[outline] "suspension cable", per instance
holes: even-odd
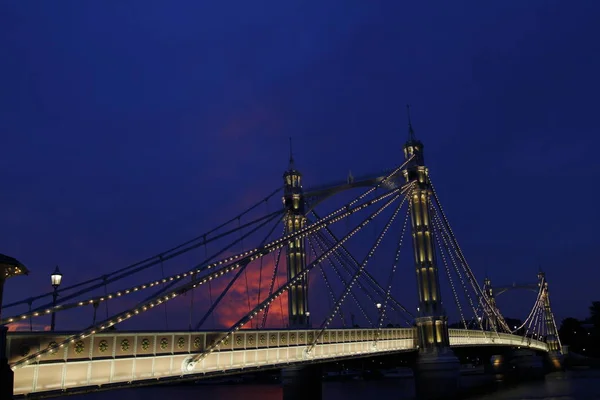
[[[235,240],[214,253],[209,257],[207,255],[207,242],[204,246],[205,250],[205,258],[202,263],[198,264],[203,266],[208,264],[212,260],[213,260],[217,257],[222,255],[244,239],[250,236],[254,233],[259,230],[273,220],[271,219],[283,213],[283,210],[280,210],[270,214],[269,213],[267,218],[258,225],[255,226],[249,231],[240,238],[235,239]],[[146,300],[153,298],[159,295],[172,287],[177,282],[172,282],[167,285],[150,296],[145,299]],[[209,284],[209,294],[212,293]],[[244,227],[248,225],[249,224],[245,224]]]
[[[113,271],[107,274],[68,286],[57,289],[57,292],[63,292],[83,286],[112,276],[143,265],[149,263],[140,269],[136,269],[125,274],[121,274],[116,280],[120,279],[142,270],[158,264],[158,260],[159,256],[174,252],[215,232],[248,213],[260,205],[263,201],[267,201],[281,190],[284,186],[280,186],[264,198],[241,213],[225,222],[201,235],[187,241],[160,253],[122,268]],[[93,287],[87,288],[74,295],[65,296],[69,299],[86,292],[100,287],[102,285],[96,285]],[[9,304],[3,305],[3,309],[26,303],[28,300],[21,300]],[[54,292],[52,291],[33,297],[32,301],[51,296]],[[210,239],[212,241],[224,236],[235,232],[235,229]],[[193,246],[183,252],[178,252],[175,256],[182,254],[187,251],[194,249],[199,246]],[[165,257],[166,261],[172,257]],[[44,308],[48,305],[44,305],[39,308]],[[114,280],[110,280],[112,283]]]
[[[338,299],[329,317],[322,323],[318,333],[307,349],[307,353],[311,353],[317,343],[331,322],[336,313],[339,311],[341,305],[352,288],[367,265],[369,261],[375,253],[390,227],[393,223],[407,197],[406,195],[399,204],[379,235],[358,269]],[[393,201],[397,200],[401,195],[397,195],[391,200]]]
[[[374,213],[364,222],[356,228],[339,243],[327,252],[327,257],[347,240],[349,236],[353,235],[399,197],[398,192],[402,193],[403,188],[391,190],[359,206],[347,210],[340,215],[303,228],[296,232],[288,234],[277,240],[259,248],[239,254],[209,265],[203,268],[199,268],[194,272],[199,272],[221,266],[204,277],[195,284],[189,283],[180,286],[161,297],[138,304],[137,308],[122,312],[116,315],[110,320],[106,320],[77,334],[68,337],[59,343],[41,350],[19,360],[11,365],[14,369],[27,364],[33,359],[43,355],[72,341],[95,334],[97,330],[103,330],[108,328],[147,310],[162,302],[167,301],[196,287],[203,284],[212,279],[239,268],[243,265],[266,255],[287,245],[299,237],[305,237],[313,232],[338,221],[352,214],[395,195],[392,199],[388,201]],[[254,310],[262,311],[266,305],[272,302],[273,297],[277,297],[285,290],[281,288],[258,306]],[[289,281],[289,285],[293,284],[302,277],[306,275],[313,266],[314,262],[294,279]],[[244,319],[240,326],[244,325],[248,321]],[[193,269],[188,273],[194,273]],[[253,313],[252,318],[257,314]]]
[[[245,264],[245,265],[241,267],[225,288],[220,294],[214,303],[211,302],[211,307],[207,311],[203,317],[198,323],[194,329],[199,330],[200,328],[209,316],[212,315],[214,320],[214,311],[218,305],[229,291],[230,289],[240,276],[242,272],[246,270],[246,269],[249,264]],[[273,233],[278,224],[282,220],[279,218],[274,226],[270,229],[268,233],[262,241],[260,245],[263,245]],[[274,218],[266,222],[272,222]],[[264,257],[260,257],[261,261]]]
[[[340,265],[352,276],[353,273],[350,269],[350,265],[354,271],[360,264],[346,247],[342,246],[340,251],[335,251],[334,256]],[[362,280],[371,287],[374,292],[383,299],[385,298],[385,290],[373,276],[366,269],[361,276]],[[392,296],[390,296],[391,304],[396,310],[401,311],[409,315],[410,319],[403,317],[408,325],[408,326],[412,326],[412,320],[414,320],[414,315],[409,311]],[[322,232],[317,232],[317,234],[325,243],[330,245],[338,241],[338,239],[332,231],[326,227],[325,232],[332,238],[333,242]],[[375,304],[375,300],[370,295],[368,291],[362,286],[359,279],[358,284]],[[339,257],[343,257],[349,264],[344,263]]]
[[[168,315],[167,302],[164,302],[164,306],[165,322],[165,327],[168,332],[169,323],[168,325]],[[160,257],[161,263],[160,262],[162,278],[164,281],[165,276],[164,274],[164,270],[162,256]],[[108,302],[105,303],[108,304]]]
[[[319,270],[327,288],[329,294],[328,301],[330,308],[332,305],[332,300],[335,301],[335,293],[323,268],[321,262],[318,266]],[[310,249],[312,250],[314,256],[314,260],[318,258],[318,254],[316,250],[313,242],[317,241],[313,237],[309,236],[308,240]],[[342,324],[345,325],[345,322],[342,316]]]
[[[167,277],[160,280],[147,282],[143,284],[106,294],[105,296],[97,296],[87,300],[77,301],[67,304],[59,304],[42,312],[34,310],[33,312],[10,317],[0,320],[0,324],[10,323],[30,315],[36,317],[53,312],[63,311],[95,302],[105,302],[114,298],[123,296],[153,287],[157,287],[162,283],[170,283],[162,290],[160,290],[143,300],[144,302],[155,298],[171,288],[175,284],[189,275],[193,273],[197,274],[220,264],[217,261],[212,264],[208,264],[204,261],[196,266],[192,270]],[[270,218],[254,228],[245,235],[250,235],[266,225],[283,212],[281,211],[269,217]],[[232,247],[240,241],[238,239],[211,256],[210,260]],[[241,258],[239,254],[236,258]]]
[[[430,177],[429,181],[433,196],[437,206],[441,214],[443,223],[442,226],[448,230],[452,245],[466,273],[469,280],[480,300],[484,302],[486,309],[493,313],[497,319],[506,331],[511,332],[503,317],[491,304],[487,294],[482,291],[472,271],[467,262],[449,223],[442,206]]]
[[[222,344],[225,340],[229,338],[233,332],[237,331],[247,323],[266,307],[280,296],[293,285],[305,276],[319,263],[324,259],[328,257],[345,242],[368,224],[391,204],[398,199],[400,195],[396,194],[400,189],[394,189],[389,192],[395,195],[376,211],[368,216],[365,220],[358,225],[325,253],[320,256],[294,277],[288,281],[271,295],[257,306],[247,315],[234,324],[228,329],[227,333],[200,352],[195,355],[190,359],[189,363],[192,367],[199,361],[205,358]]]
[[[441,233],[439,232],[439,228],[437,225],[437,219],[435,213],[431,212],[434,222],[433,226],[434,230],[434,236],[438,245],[442,259],[444,265],[454,298],[456,304],[464,327],[468,329],[463,310],[455,287],[453,281],[450,269],[444,253],[442,244],[440,240]]]
[[[91,287],[80,290],[74,293],[62,296],[60,303],[65,302],[78,296],[89,292],[93,290],[126,277],[128,277],[135,273],[160,263],[160,256],[153,261],[143,265],[132,271],[124,273],[112,278],[104,280],[104,281]],[[205,243],[201,243],[190,246],[172,254],[162,254],[163,258],[163,262],[169,260],[203,245]],[[226,236],[238,230],[236,228],[226,232],[215,236],[207,240],[206,243],[208,243]],[[34,313],[38,312],[38,313],[47,308],[57,308],[60,304],[55,307],[53,303],[47,303],[49,304],[42,305],[31,311]],[[244,227],[260,222],[272,216],[273,215],[267,215],[245,224]],[[274,214],[280,213],[282,211],[278,211],[273,213]],[[67,289],[63,289],[62,292]]]
[[[364,309],[361,304],[353,292],[350,292],[350,295],[367,321],[371,325],[369,326],[374,326],[373,322]],[[336,274],[338,278],[341,282],[344,287],[348,284],[341,274],[339,270],[330,257],[327,260]],[[317,245],[321,253],[325,252],[324,246],[322,246],[321,242],[317,234],[314,239],[313,239]],[[321,272],[329,288],[328,280],[323,270],[320,265]],[[329,289],[333,300],[335,303],[336,299],[333,289]],[[345,327],[345,320],[343,312],[339,314],[343,324]],[[317,252],[313,249],[316,257]]]
[[[388,279],[388,284],[386,292],[384,301],[378,322],[378,334],[376,337],[376,341],[380,334],[383,324],[386,313],[388,303],[391,296],[391,291],[393,283],[393,279],[399,262],[403,241],[411,212],[412,208],[412,196],[413,190],[411,190],[407,193],[407,197],[409,200],[407,210],[400,235],[397,244],[394,261],[392,265]]]
[[[433,215],[434,225],[437,225],[437,229],[441,234],[442,240],[445,247],[448,253],[449,257],[461,284],[464,294],[467,299],[479,326],[482,331],[484,331],[483,326],[483,321],[479,320],[476,308],[472,299],[468,292],[467,286],[465,282],[455,259],[452,253],[449,249],[449,242],[448,238],[447,233],[444,228],[440,223],[439,215],[436,208],[431,204],[431,210]],[[459,308],[462,314],[462,309],[459,304]]]
[[[276,277],[278,273],[279,265],[281,259],[282,249],[281,247],[278,251],[277,256],[273,254],[276,259],[274,265],[272,277],[270,283],[269,289],[267,297],[270,297],[272,294],[275,282]],[[268,304],[263,313],[263,317],[260,325],[263,329],[266,325],[269,311],[270,306],[269,308]],[[284,230],[285,233],[285,227]]]

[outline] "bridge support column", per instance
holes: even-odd
[[[485,373],[496,374],[503,374],[506,370],[506,362],[504,356],[501,354],[497,354],[491,356],[488,363],[487,361],[484,365],[484,369]]]
[[[419,399],[445,399],[454,397],[457,393],[460,382],[460,363],[450,348],[447,320],[442,303],[435,249],[430,213],[432,190],[423,155],[423,143],[416,140],[409,118],[409,138],[404,147],[405,159],[413,158],[404,174],[407,182],[412,182],[413,187],[409,194],[411,209],[411,223],[419,305],[418,309],[419,317],[415,320],[417,328],[419,352],[415,369],[415,385]]]
[[[451,350],[446,352],[428,354],[424,353],[419,354],[415,368],[415,387],[417,396],[420,400],[441,399],[452,399],[457,395],[460,387],[460,364],[458,359]]]
[[[305,365],[303,366],[293,366],[281,370],[281,380],[283,388],[283,400],[322,400],[322,376],[320,365]]]
[[[519,380],[537,379],[544,377],[544,367],[543,358],[537,355],[534,351],[526,349],[516,349],[511,352],[510,359],[510,366],[511,372],[517,376]]]
[[[5,326],[0,326],[0,399],[5,400],[9,400],[13,398],[14,374],[8,363],[7,354],[6,355],[7,347],[7,334],[8,328]]]
[[[301,173],[295,169],[292,156],[290,153],[290,165],[288,170],[284,174],[284,194],[283,201],[286,212],[284,220],[285,228],[285,234],[291,234],[303,228],[306,224],[306,219],[304,209],[304,201],[301,183]],[[293,284],[288,290],[288,307],[289,329],[301,329],[310,327],[308,304],[308,279],[305,274]],[[286,246],[287,275],[288,280],[292,280],[302,273],[306,267],[306,244],[304,238],[297,238]]]

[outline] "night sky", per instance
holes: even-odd
[[[589,303],[598,299],[597,237],[600,166],[593,154],[600,145],[597,114],[600,107],[600,3],[596,1],[438,1],[418,2],[330,0],[326,2],[276,1],[252,2],[152,1],[100,2],[62,1],[28,2],[9,0],[0,5],[0,182],[0,252],[18,258],[32,271],[30,276],[10,279],[5,290],[5,303],[50,290],[49,276],[57,263],[63,272],[65,284],[113,270],[202,233],[252,204],[280,185],[288,162],[288,137],[293,137],[295,161],[307,187],[362,174],[400,165],[407,134],[405,104],[410,102],[416,135],[424,142],[427,165],[460,244],[480,281],[487,273],[495,283],[533,282],[539,266],[547,272],[556,319],[586,316]],[[524,318],[536,296],[524,292],[500,303],[505,315]],[[414,292],[414,271],[406,265],[403,284]],[[414,304],[414,294],[407,294],[405,301]]]

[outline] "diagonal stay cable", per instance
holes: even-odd
[[[31,354],[11,364],[12,369],[19,368],[37,358],[78,339],[92,335],[97,332],[108,328],[145,311],[164,301],[168,301],[177,296],[205,283],[214,278],[230,272],[245,264],[264,256],[292,242],[297,238],[305,237],[317,230],[322,229],[326,226],[337,222],[361,210],[371,206],[392,196],[395,200],[403,189],[393,189],[379,196],[353,208],[344,207],[340,210],[341,214],[317,223],[309,225],[293,233],[288,234],[264,246],[232,256],[224,260],[210,264],[203,268],[189,270],[189,274],[202,272],[203,270],[217,268],[212,273],[203,276],[202,280],[181,285],[162,297],[138,304],[137,307],[122,312],[77,334],[72,335],[60,342]],[[280,289],[260,304],[260,312],[264,309],[262,305],[271,303],[273,296],[278,297],[281,293]],[[394,200],[389,200],[371,216],[372,219]],[[308,269],[289,282],[294,283],[308,272]],[[354,234],[370,221],[370,219],[351,233]],[[333,249],[337,249],[337,244]]]
[[[471,307],[474,316],[481,330],[483,331],[483,321],[479,319],[476,307],[470,295],[466,284],[461,273],[457,263],[450,249],[451,244],[449,238],[448,233],[444,228],[440,221],[439,214],[436,209],[431,203],[430,210],[432,216],[435,229],[441,235],[442,241],[450,259],[451,263],[454,267],[455,272],[461,284],[465,298],[467,299]],[[449,279],[454,292],[455,292],[450,272],[448,275]],[[462,308],[459,301],[458,306],[462,317]],[[477,292],[475,292],[476,296]]]
[[[121,274],[119,279],[158,264],[160,256],[165,256],[201,239],[204,241],[200,245],[207,243],[217,238],[212,238],[207,242],[207,236],[226,226],[238,218],[247,214],[263,203],[267,201],[281,190],[284,186],[280,186],[264,198],[241,213],[216,227],[196,237],[160,253],[111,272],[82,282],[60,288],[57,291],[59,294],[100,280],[104,281],[114,275]],[[55,291],[52,291],[26,299],[3,305],[3,308],[8,308],[47,297],[51,297]],[[124,271],[138,267],[144,265],[144,267],[131,272],[125,275],[121,275]],[[84,293],[101,286],[96,286],[85,289]],[[226,232],[227,235],[237,231],[237,229]],[[63,298],[72,295],[62,295]],[[191,246],[192,249],[199,246]],[[184,254],[179,252],[177,255]],[[223,237],[222,234],[217,237]],[[42,309],[47,306],[41,306]]]
[[[486,312],[492,312],[496,318],[507,332],[511,331],[503,316],[493,307],[486,293],[483,292],[468,263],[463,253],[453,232],[447,217],[446,216],[434,186],[430,178],[429,182],[435,202],[440,212],[442,219],[442,227],[449,232],[450,242],[467,275],[467,277],[475,292],[479,298],[479,301],[483,302],[486,308]]]
[[[305,276],[317,265],[324,259],[332,254],[335,250],[367,225],[390,205],[401,196],[397,193],[400,189],[394,189],[389,192],[394,196],[359,224],[345,236],[335,245],[308,265],[293,278],[289,280],[270,296],[254,308],[251,312],[231,326],[224,335],[200,352],[192,356],[188,361],[187,372],[193,371],[195,364],[205,358],[222,344],[233,332],[237,331],[252,319],[286,291],[293,285]]]
[[[322,262],[318,264],[319,271],[323,279],[328,290],[330,296],[329,301],[330,306],[333,299],[334,303],[336,298],[335,293],[323,268]],[[310,236],[309,236],[308,240],[309,246],[313,253],[316,260],[318,258],[318,254],[313,243],[316,240]],[[343,314],[340,314],[340,318],[342,321],[343,325],[345,325],[345,322],[343,318]],[[320,249],[322,254],[324,252],[323,249]]]
[[[207,311],[202,318],[195,327],[195,330],[199,330],[200,328],[213,312],[218,305],[228,292],[230,289],[240,276],[246,269],[249,264],[246,264],[240,268],[236,274],[231,280],[215,301]],[[265,243],[272,234],[278,225],[281,220],[280,217],[262,241],[260,246],[264,245]],[[269,222],[273,222],[272,218]],[[262,261],[263,257],[260,258]]]
[[[412,198],[413,190],[410,190],[405,197],[409,199],[407,210],[402,227],[402,229],[398,239],[394,260],[388,279],[388,285],[383,305],[380,314],[377,326],[378,330],[375,343],[379,339],[384,320],[386,315],[388,302],[391,296],[391,292],[396,271],[400,258],[403,242],[412,210]]]
[[[346,259],[347,263],[342,263],[342,265],[351,276],[350,267],[354,271],[360,264],[346,247],[342,246],[339,251],[336,251],[336,255],[340,256]],[[362,277],[364,282],[368,284],[372,288],[375,293],[383,299],[385,298],[385,290],[373,276],[368,271],[364,271]],[[338,240],[332,230],[326,227],[324,232],[317,232],[326,243],[334,243]],[[411,320],[414,320],[414,315],[409,311],[398,301],[391,295],[390,299],[393,307],[397,310],[402,311],[410,316]],[[325,233],[327,233],[332,239],[326,236]],[[408,325],[412,325],[411,321]],[[331,240],[335,241],[331,242]]]
[[[366,285],[369,286],[374,294],[382,299],[385,299],[385,290],[373,276],[369,272],[365,270],[357,282],[358,287],[365,293],[372,303],[377,303],[370,291],[367,289]],[[333,255],[334,258],[349,276],[352,276],[360,264],[350,252],[336,251]],[[390,306],[402,316],[408,326],[412,326],[412,321],[414,320],[414,316],[400,303],[392,296],[390,298],[391,303]],[[321,232],[316,233],[324,242],[328,246],[334,243]],[[405,314],[409,314],[410,318],[406,318]]]
[[[67,295],[63,295],[60,299],[59,304],[95,289],[129,276],[132,274],[156,265],[190,251],[207,243],[228,235],[232,232],[238,230],[237,228],[213,237],[204,242],[190,246],[179,251],[162,257],[159,256],[156,260],[141,266],[132,271],[127,272],[106,280],[89,288],[83,289]],[[255,224],[281,212],[280,210],[273,213],[256,219],[242,226],[246,227]],[[52,303],[47,303],[32,310],[32,312],[39,312],[55,305]]]
[[[364,309],[354,293],[350,291],[350,295],[367,321],[371,325],[369,326],[374,326],[373,322]],[[329,256],[327,260],[331,266],[340,281],[344,287],[348,284],[341,274],[338,268]],[[318,235],[316,235],[314,239],[321,253],[325,252],[325,246],[323,246]],[[330,290],[334,303],[336,299],[333,290]],[[340,313],[340,318],[345,326],[345,321],[342,313]],[[324,271],[321,272],[326,280],[327,279]]]
[[[371,248],[368,253],[348,284],[344,289],[343,293],[341,294],[333,308],[333,309],[328,318],[325,319],[320,328],[318,333],[314,338],[312,342],[307,349],[307,353],[310,354],[335,316],[347,296],[372,257],[375,253],[396,217],[399,213],[407,197],[406,195],[396,208],[394,212],[385,225],[376,239],[374,244]],[[398,199],[401,196],[395,196],[394,200]]]
[[[173,275],[169,277],[164,277],[158,280],[144,283],[132,287],[119,290],[112,293],[106,293],[100,296],[96,296],[89,299],[71,302],[72,303],[61,303],[44,310],[40,308],[20,315],[12,316],[0,320],[0,324],[5,323],[10,323],[28,317],[37,317],[54,312],[58,312],[97,303],[103,302],[154,287],[158,287],[162,283],[168,283],[153,295],[146,298],[142,301],[147,301],[158,296],[168,290],[180,280],[193,273],[197,274],[208,265],[204,262],[195,267],[201,269],[196,271],[191,271]],[[284,212],[280,210],[268,220],[255,227],[246,234],[250,235],[267,224]],[[237,243],[239,239],[236,241],[220,250],[220,251],[212,255],[209,260],[221,254]]]

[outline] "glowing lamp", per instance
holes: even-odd
[[[58,266],[56,266],[55,271],[52,273],[51,278],[51,283],[52,285],[55,289],[59,287],[61,283],[62,279],[62,275],[60,271],[59,270]]]

